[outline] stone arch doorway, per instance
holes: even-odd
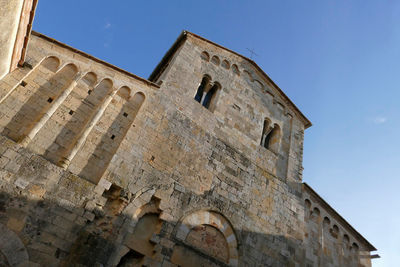
[[[187,248],[193,249],[193,251],[199,251],[200,253],[208,256],[207,261],[213,261],[213,259],[224,263],[230,266],[238,266],[238,243],[236,235],[230,222],[220,213],[213,211],[196,211],[184,217],[176,233],[176,238],[180,241],[182,245],[175,246],[172,258],[175,264],[186,266],[190,265],[190,254],[197,258],[193,252],[190,252]],[[198,261],[198,259],[193,259],[194,261]]]

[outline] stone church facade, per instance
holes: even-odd
[[[30,30],[37,1],[15,0],[0,7],[1,20],[14,21],[13,26],[3,30],[0,42],[4,53],[0,53],[0,228],[0,266],[352,266],[371,266],[371,251],[377,250],[309,186],[302,182],[302,158],[304,130],[311,126],[310,122],[275,83],[250,59],[185,30],[178,38],[147,80],[46,36]]]

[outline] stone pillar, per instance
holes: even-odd
[[[83,129],[78,138],[73,145],[71,149],[69,149],[69,153],[65,156],[59,161],[58,165],[64,168],[65,170],[69,165],[70,163],[82,146],[93,128],[101,118],[107,107],[112,100],[117,91],[118,90],[113,90],[112,92],[108,94],[108,95],[95,114],[92,118]]]
[[[75,87],[80,79],[82,78],[82,73],[77,73],[76,77],[66,89],[59,95],[55,101],[51,106],[43,115],[39,120],[29,132],[29,133],[22,137],[20,141],[19,140],[20,145],[25,146],[27,146],[33,139],[40,130],[51,117],[69,95]]]

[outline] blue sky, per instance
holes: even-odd
[[[360,0],[248,1],[223,0],[183,1],[103,1],[60,1],[40,0],[33,28],[38,31],[143,77],[147,78],[154,68],[182,30],[186,29],[249,57],[248,47],[258,54],[254,59],[284,91],[313,123],[313,127],[306,130],[304,156],[304,180],[309,184],[369,241],[378,248],[382,258],[373,261],[373,266],[397,266],[400,261],[400,199],[399,195],[400,185],[399,175],[400,171],[399,137],[400,123],[400,2],[387,0]]]

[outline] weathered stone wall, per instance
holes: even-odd
[[[368,247],[364,243],[359,241],[358,234],[342,220],[344,219],[335,212],[306,185],[304,185],[303,197],[305,205],[305,221],[306,225],[304,242],[306,250],[306,261],[309,266],[371,266],[371,261]]]
[[[301,187],[303,123],[269,82],[248,63],[236,55],[192,37],[188,38],[175,54],[157,82],[159,86],[36,34],[32,37],[27,57],[28,64],[4,77],[0,82],[0,192],[0,226],[9,238],[0,243],[0,259],[4,265],[28,262],[33,266],[97,266],[130,266],[140,264],[148,266],[305,266],[308,253],[304,246],[310,226]],[[212,113],[193,99],[204,73],[221,84]],[[282,132],[276,152],[259,145],[265,118],[279,125]],[[214,63],[213,55],[219,56],[219,65]],[[341,266],[333,259],[329,259],[333,266]],[[209,59],[202,57],[202,51],[207,51]],[[245,69],[252,77],[246,78]],[[18,251],[18,257],[9,251]]]
[[[264,166],[272,173],[281,179],[296,182],[301,181],[302,161],[302,144],[304,125],[300,120],[298,115],[290,109],[271,83],[246,60],[239,56],[201,40],[189,36],[189,40],[184,43],[171,61],[167,70],[155,82],[163,82],[161,90],[171,97],[181,111],[194,120],[210,133],[224,139],[255,160],[257,164]],[[209,75],[213,82],[218,82],[223,87],[217,92],[215,108],[210,115],[210,110],[205,109],[196,103],[193,99],[197,89],[204,75]],[[278,149],[273,152],[259,145],[262,135],[264,119],[269,119],[270,124],[278,124],[283,132]]]

